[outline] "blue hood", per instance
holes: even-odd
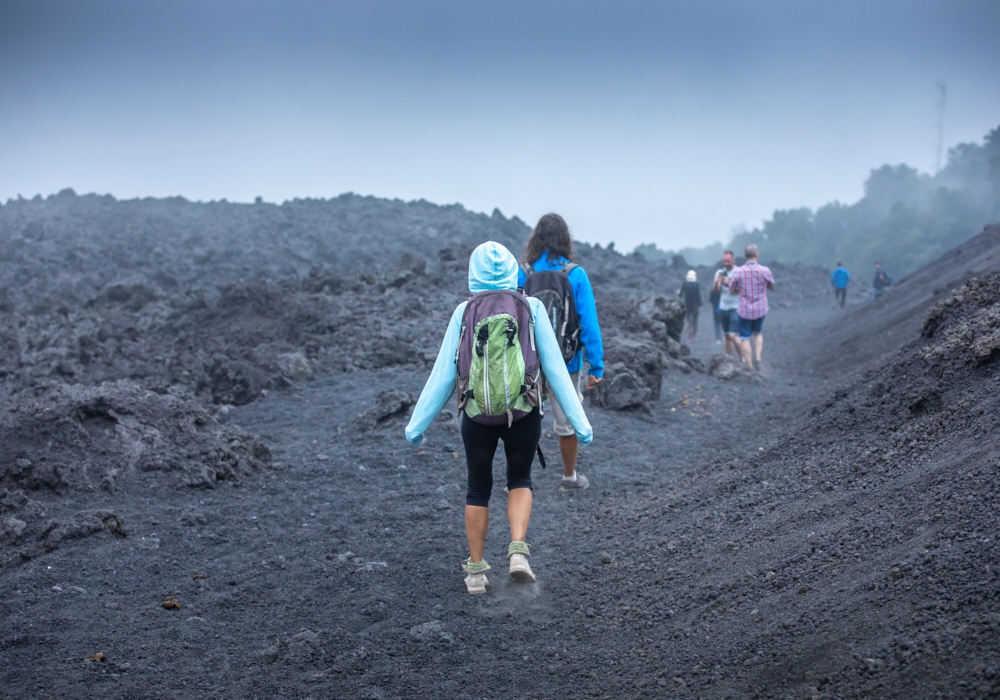
[[[472,253],[469,263],[469,289],[473,294],[485,291],[506,289],[513,290],[517,288],[519,266],[515,257],[507,248],[491,240],[478,246]]]

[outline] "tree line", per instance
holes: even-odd
[[[985,136],[982,144],[962,143],[949,150],[947,165],[934,175],[923,173],[907,165],[885,165],[872,171],[864,186],[864,197],[850,205],[835,201],[814,210],[807,207],[778,210],[758,228],[735,234],[725,246],[739,253],[750,242],[759,243],[765,261],[814,264],[831,268],[838,260],[857,273],[867,272],[879,259],[897,278],[924,265],[981,231],[984,225],[1000,221],[1000,129],[1000,125]],[[720,244],[714,244],[701,249],[686,249],[682,252],[692,262],[714,255]],[[668,257],[673,253],[661,251],[648,244],[635,249],[648,258]]]

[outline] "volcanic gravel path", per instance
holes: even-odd
[[[53,518],[85,508],[114,507],[128,525],[128,536],[35,559],[0,579],[0,593],[7,602],[0,664],[6,697],[495,697],[513,692],[527,697],[604,695],[620,697],[678,693],[691,686],[699,696],[736,697],[752,691],[784,693],[800,684],[773,669],[769,644],[752,642],[763,618],[752,603],[723,607],[741,633],[704,638],[693,623],[716,605],[718,587],[757,567],[738,544],[738,531],[724,532],[698,512],[699,485],[724,460],[752,455],[801,417],[827,381],[806,369],[796,340],[823,326],[831,310],[775,311],[768,325],[769,368],[763,381],[724,383],[700,373],[667,375],[663,398],[649,414],[590,410],[597,438],[581,458],[579,469],[593,480],[588,492],[559,494],[556,438],[546,433],[549,470],[535,469],[535,506],[529,534],[538,584],[519,586],[508,581],[503,568],[507,534],[501,479],[495,489],[487,558],[496,567],[487,596],[469,597],[462,584],[464,471],[460,439],[451,419],[434,425],[422,450],[411,449],[402,438],[403,416],[375,429],[362,429],[355,417],[386,387],[419,393],[424,373],[402,371],[358,372],[318,381],[229,412],[227,417],[266,440],[278,465],[257,477],[206,491],[136,487],[124,503],[121,495],[73,494],[44,504]],[[764,669],[754,665],[758,649],[768,657]],[[182,607],[178,610],[160,606],[171,595]],[[83,660],[97,651],[105,655],[102,664]]]

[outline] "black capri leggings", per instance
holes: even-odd
[[[461,431],[465,449],[468,470],[467,505],[488,507],[493,485],[493,460],[499,440],[503,439],[507,465],[507,489],[531,488],[531,466],[541,435],[541,413],[536,407],[531,413],[511,425],[489,426],[475,422],[463,413]]]

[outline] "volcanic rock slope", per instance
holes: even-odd
[[[629,573],[618,576],[627,592],[604,616],[648,626],[636,648],[665,648],[682,671],[672,681],[705,697],[992,697],[1000,693],[1000,509],[1000,271],[968,280],[924,314],[922,334],[875,368],[837,389],[793,430],[759,434],[759,445],[736,458],[686,472],[672,492],[637,499],[611,516],[623,532]],[[986,230],[977,244],[999,240],[997,227]],[[664,658],[662,651],[648,667],[650,680]],[[803,349],[821,351],[825,346],[821,335]],[[948,283],[952,271],[945,269],[937,284]],[[842,356],[844,365],[869,358]],[[647,575],[659,578],[659,585],[649,587]]]
[[[214,403],[242,404],[314,372],[422,362],[434,343],[407,321],[421,313],[433,316],[447,312],[430,289],[419,297],[431,308],[392,303],[391,294],[405,287],[444,286],[462,277],[460,258],[471,250],[471,242],[491,238],[507,243],[523,238],[525,226],[515,219],[473,215],[458,206],[439,207],[423,202],[391,202],[347,195],[330,201],[302,200],[276,205],[196,204],[181,199],[117,201],[110,197],[78,196],[68,190],[44,200],[13,201],[0,208],[0,313],[3,317],[3,375],[8,392],[69,382],[92,384],[129,377],[145,385],[182,387]],[[340,347],[335,358],[323,354],[330,345]],[[436,267],[434,276],[425,274],[429,261]],[[357,334],[360,317],[368,332]]]
[[[494,239],[520,252],[529,229],[515,217],[476,215],[458,206],[443,207],[346,195],[332,200],[298,200],[281,204],[191,203],[181,199],[117,201],[110,197],[77,196],[68,190],[45,199],[11,201],[0,208],[0,387],[10,394],[71,383],[91,385],[127,378],[160,391],[183,390],[213,404],[241,405],[313,375],[395,366],[427,367],[437,355],[438,331],[458,300],[467,295],[466,260],[475,244]],[[645,333],[667,319],[660,313],[639,314],[636,301],[657,295],[673,298],[685,270],[581,244],[580,258],[590,271],[609,321],[620,316],[628,329],[611,322],[608,330]],[[778,303],[793,305],[823,293],[822,275],[808,268],[790,267]],[[676,361],[683,354],[677,343],[668,343],[665,331],[651,339]],[[622,399],[627,406],[657,392],[651,386]],[[702,280],[710,279],[711,270],[701,269]],[[635,347],[622,351],[634,357]]]
[[[843,320],[831,326],[829,330],[829,346],[831,351],[817,358],[816,368],[833,371],[845,369],[844,357],[854,364],[866,365],[884,360],[912,338],[920,333],[927,311],[942,298],[972,278],[1000,268],[1000,230],[995,226],[985,228],[982,233],[957,246],[926,266],[901,279],[885,294],[870,304],[858,304],[851,306]]]
[[[825,271],[778,266],[764,377],[723,381],[702,373],[714,346],[681,347],[670,301],[685,270],[583,245],[579,253],[597,288],[611,362],[636,390],[590,398],[597,441],[580,459],[594,486],[580,494],[558,494],[555,475],[537,470],[531,540],[539,584],[515,587],[504,577],[505,526],[498,506],[486,549],[494,568],[487,596],[467,596],[458,566],[464,550],[461,442],[450,406],[418,451],[405,446],[400,433],[451,310],[464,295],[466,255],[486,237],[520,250],[528,229],[519,221],[446,207],[348,196],[274,206],[154,200],[126,202],[64,194],[0,206],[6,389],[0,432],[0,697],[553,697],[989,697],[1000,691],[996,544],[998,280],[982,262],[959,274],[946,265],[917,274],[882,301],[839,316],[826,299]],[[888,359],[849,338],[877,334],[883,307],[907,306],[921,324]],[[981,235],[977,260],[991,260],[998,230]],[[938,296],[928,314],[920,274]],[[830,328],[845,335],[832,364]],[[498,459],[495,504],[502,505],[502,467]],[[556,461],[556,440],[549,432],[542,447]]]

